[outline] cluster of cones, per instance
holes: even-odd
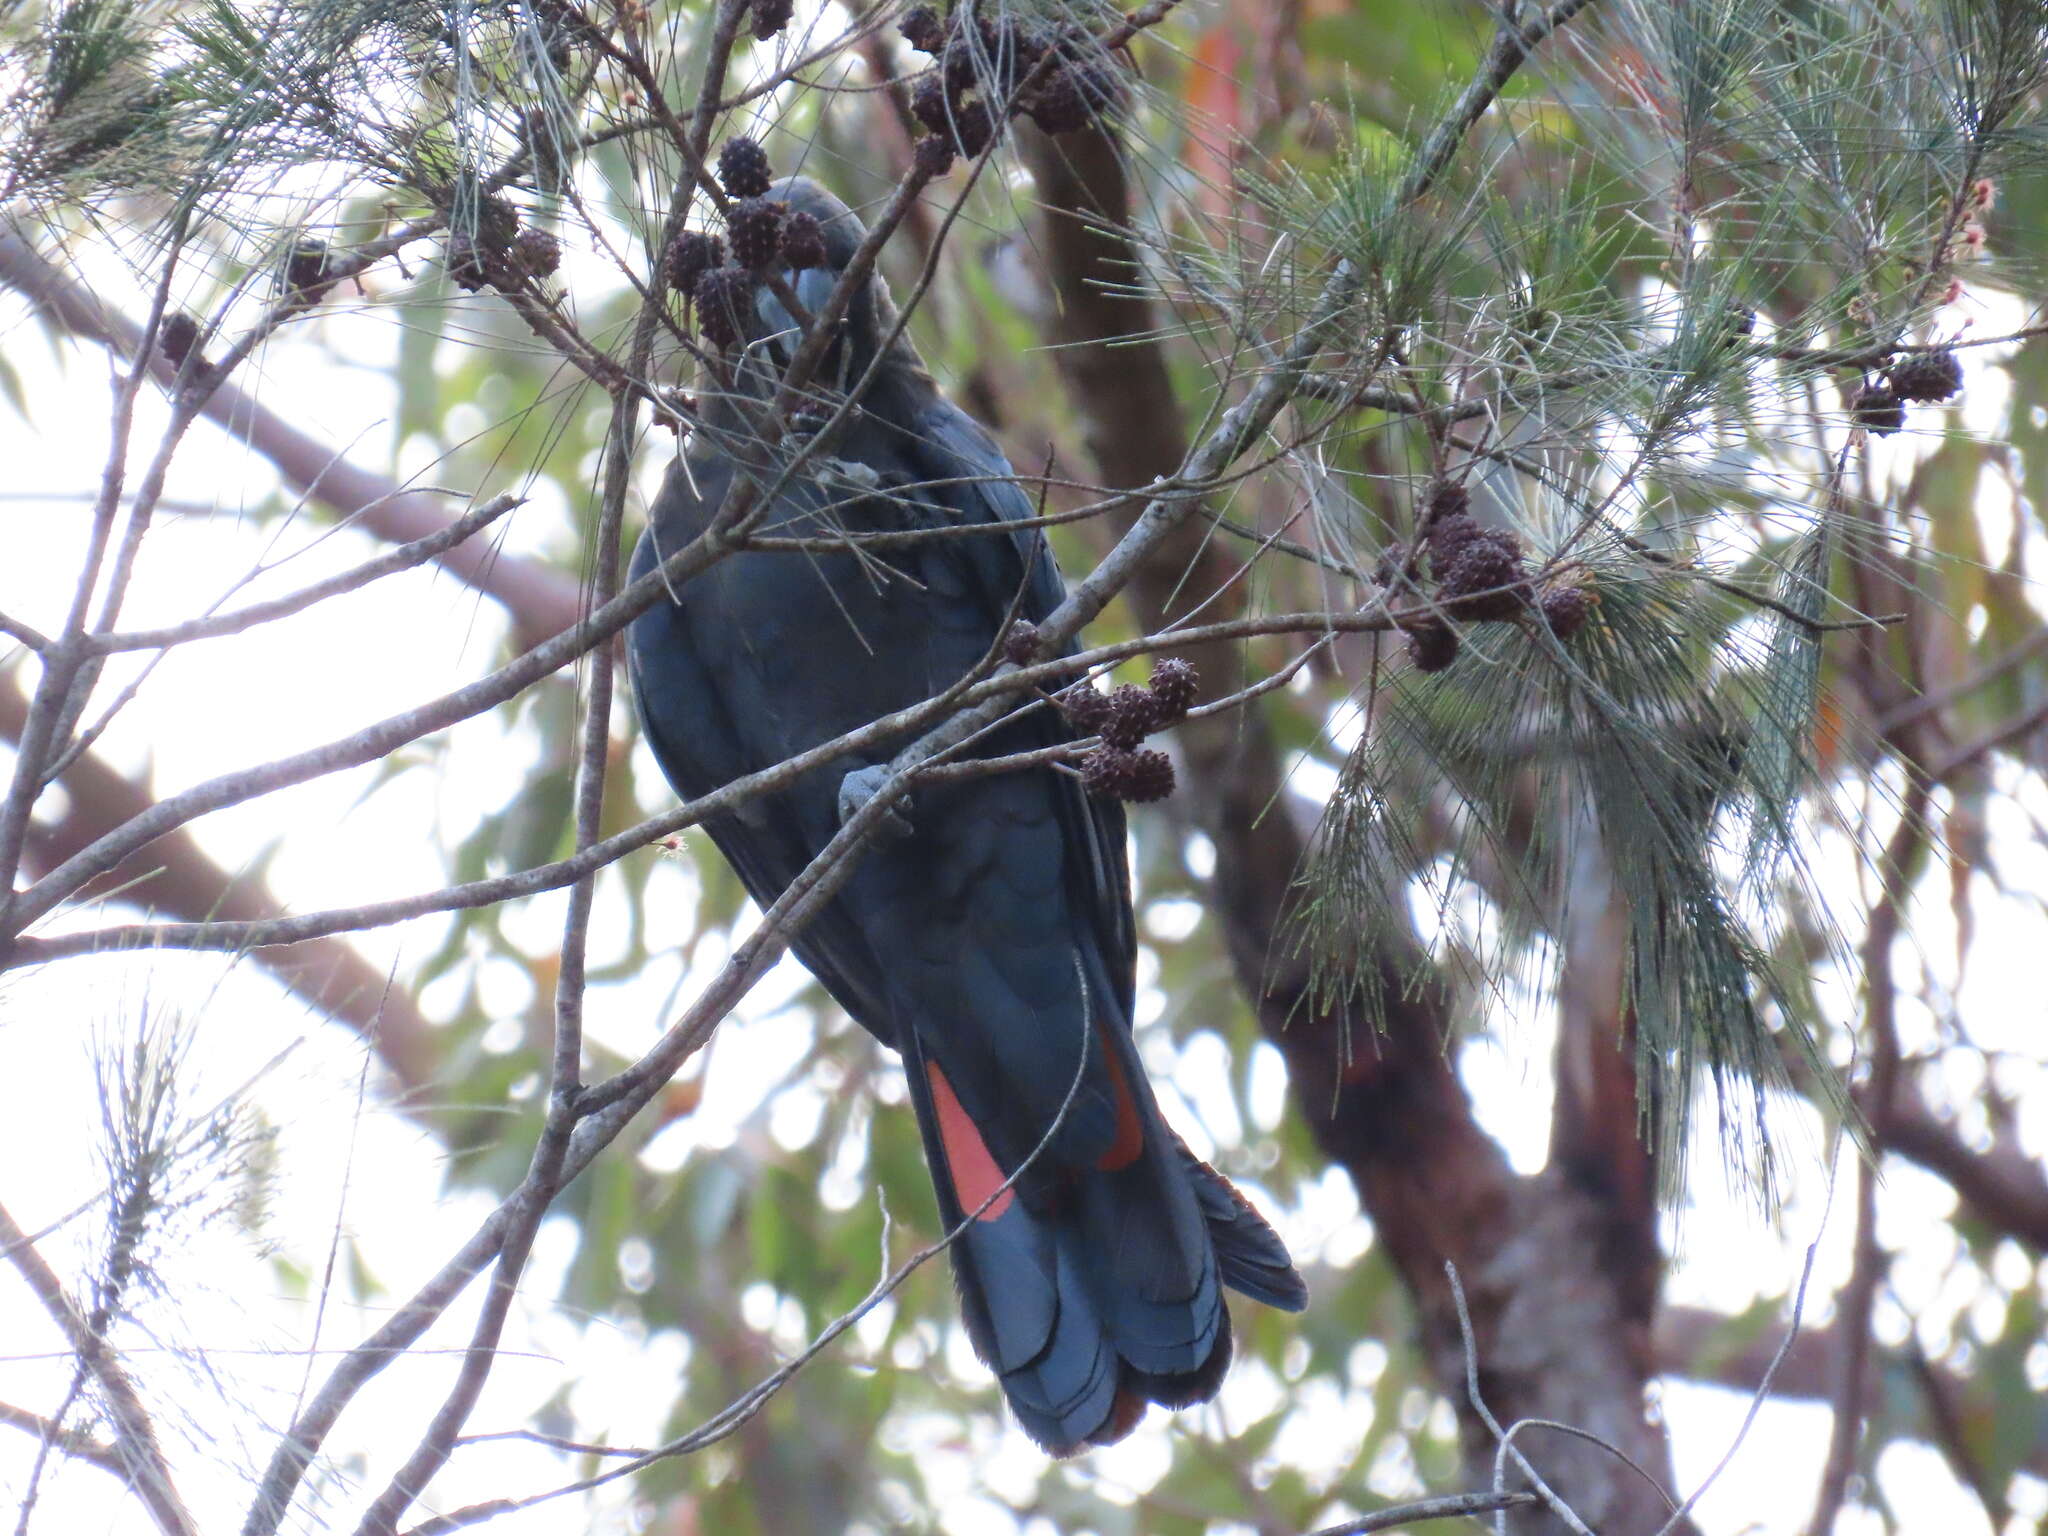
[[[802,270],[826,265],[827,255],[822,226],[815,216],[768,197],[774,179],[766,151],[751,137],[739,136],[725,142],[718,158],[718,177],[725,192],[733,201],[726,215],[726,237],[699,230],[682,231],[671,244],[663,257],[666,281],[695,309],[698,331],[707,343],[720,348],[732,347],[741,333],[743,316],[760,281],[778,269]]]
[[[450,232],[444,246],[444,265],[450,279],[466,291],[474,292],[491,285],[507,292],[517,291],[527,280],[542,280],[553,275],[561,263],[561,245],[553,235],[538,228],[522,227],[516,210],[502,198],[488,193],[479,199],[471,232]]]
[[[1485,527],[1469,514],[1469,496],[1463,485],[1438,480],[1425,493],[1422,511],[1424,546],[1434,587],[1433,611],[1406,626],[1406,644],[1411,659],[1420,672],[1442,671],[1457,658],[1461,641],[1450,620],[1469,622],[1513,620],[1527,615],[1537,617],[1560,641],[1568,641],[1581,630],[1592,613],[1593,597],[1580,583],[1566,581],[1547,585],[1539,591],[1529,577],[1520,540],[1507,530]],[[1402,578],[1410,582],[1420,573],[1410,570]]]
[[[1049,135],[1078,131],[1121,101],[1124,85],[1087,31],[1071,25],[1054,29],[1021,16],[976,16],[968,6],[956,6],[949,17],[942,17],[934,6],[920,5],[907,12],[899,28],[912,47],[934,59],[934,66],[912,87],[910,111],[927,131],[914,148],[918,168],[931,177],[946,173],[957,154],[973,158],[986,151],[1006,117],[1028,116]]]
[[[1057,695],[1057,704],[1077,730],[1100,736],[1102,742],[1083,756],[1080,767],[1084,787],[1095,796],[1133,802],[1150,802],[1165,798],[1175,788],[1175,771],[1167,753],[1142,747],[1145,737],[1183,721],[1197,696],[1198,677],[1194,668],[1184,660],[1169,657],[1156,662],[1147,688],[1125,683],[1105,694],[1084,681]]]
[[[1879,436],[1893,434],[1905,425],[1907,403],[1944,403],[1959,394],[1963,385],[1963,370],[1952,349],[1944,347],[1907,353],[1893,361],[1880,379],[1867,379],[1849,398],[1849,418],[1854,425]]]

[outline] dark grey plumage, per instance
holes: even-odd
[[[969,1224],[951,1252],[966,1326],[1028,1433],[1060,1455],[1128,1432],[1148,1400],[1177,1405],[1211,1396],[1229,1359],[1229,1322],[1218,1284],[1291,1308],[1305,1298],[1282,1244],[1221,1177],[1194,1159],[1163,1122],[1130,1038],[1136,954],[1120,805],[1087,797],[1072,775],[1041,770],[957,781],[920,792],[902,834],[869,847],[849,881],[795,943],[800,957],[863,1027],[902,1054],[945,1225]],[[773,498],[762,531],[802,535],[976,525],[991,532],[859,553],[748,552],[717,563],[636,622],[629,637],[642,720],[657,759],[680,794],[695,796],[946,688],[990,652],[1007,613],[1039,621],[1062,600],[1062,583],[1039,530],[1015,526],[1034,511],[987,432],[943,398],[907,340],[883,345],[897,315],[879,278],[851,305],[815,386],[823,415],[882,358],[858,409]],[[687,464],[672,467],[632,564],[636,578],[704,530],[741,474],[769,480],[788,467],[791,448],[761,445],[753,425],[802,338],[769,287],[744,312],[727,395],[710,400]],[[888,760],[898,742],[818,771],[706,828],[758,901],[771,902],[837,830],[844,777]],[[815,315],[864,236],[859,220],[828,192],[794,177],[768,194],[818,221],[824,263],[790,276],[800,302]],[[1042,706],[1005,725],[983,748],[993,755],[1073,739],[1061,712]],[[1000,1187],[1044,1142],[1010,1191]]]

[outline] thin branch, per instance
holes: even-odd
[[[21,1274],[45,1310],[63,1332],[73,1352],[101,1389],[112,1423],[121,1472],[164,1536],[196,1536],[197,1530],[176,1491],[150,1417],[132,1381],[104,1338],[89,1326],[35,1246],[4,1207],[0,1205],[0,1250]]]
[[[209,616],[158,629],[108,632],[89,637],[91,648],[106,653],[145,649],[164,649],[193,641],[226,636],[297,614],[331,598],[355,591],[385,577],[437,559],[524,502],[524,497],[505,494],[476,507],[434,533],[390,549],[358,565],[293,592],[228,613]]]
[[[1536,1505],[1541,1502],[1535,1494],[1523,1491],[1471,1493],[1435,1497],[1389,1507],[1344,1523],[1319,1529],[1309,1536],[1368,1536],[1373,1533],[1434,1520],[1471,1516]]]
[[[1477,1344],[1465,1295],[1455,1264],[1446,1260],[1444,1268],[1453,1300],[1462,1338],[1468,1399],[1474,1411],[1548,1506],[1577,1536],[1594,1536],[1589,1528],[1536,1471],[1524,1455],[1509,1444],[1505,1431],[1486,1404],[1479,1388]],[[1496,1513],[1496,1532],[1505,1532],[1505,1515]]]
[[[1513,1442],[1523,1429],[1540,1429],[1564,1435],[1592,1445],[1622,1463],[1655,1492],[1676,1517],[1679,1504],[1662,1482],[1625,1451],[1606,1438],[1577,1426],[1550,1419],[1529,1417],[1518,1420],[1507,1427],[1496,1450],[1495,1465],[1495,1481],[1498,1486],[1505,1482],[1506,1464],[1511,1452]]]
[[[206,398],[200,414],[271,462],[287,486],[360,523],[381,538],[402,542],[431,536],[446,527],[445,509],[437,495],[407,488],[348,462],[272,408],[229,381],[221,381]],[[576,623],[580,597],[575,581],[541,561],[461,543],[449,549],[441,563],[468,586],[505,604],[526,643],[536,643]],[[143,346],[143,330],[125,316],[107,309],[97,295],[46,259],[13,229],[0,228],[0,281],[22,293],[64,330],[129,357]]]
[[[91,657],[81,647],[123,499],[137,401],[149,368],[149,357],[165,308],[179,247],[175,239],[152,291],[148,316],[139,334],[137,350],[125,372],[117,368],[108,449],[84,550],[57,642],[42,653],[43,670],[31,702],[29,716],[17,742],[12,776],[4,800],[0,800],[0,921],[11,911],[24,839],[34,807],[42,791],[49,762],[69,732],[91,686],[89,678],[79,687]],[[147,516],[140,504],[130,510],[131,519]]]
[[[29,649],[38,653],[46,653],[52,648],[53,642],[33,627],[0,612],[0,633],[11,637]]]
[[[11,1404],[0,1403],[0,1423],[19,1428],[57,1450],[68,1459],[92,1466],[126,1481],[129,1473],[115,1445],[97,1440],[85,1432],[68,1427],[44,1416]]]
[[[1697,1503],[1722,1475],[1747,1437],[1762,1407],[1770,1398],[1780,1370],[1791,1353],[1800,1336],[1806,1298],[1819,1245],[1817,1241],[1807,1246],[1786,1334],[1765,1369],[1751,1398],[1743,1420],[1721,1458],[1658,1531],[1655,1536],[1671,1536],[1686,1520]],[[1833,1186],[1831,1181],[1828,1196],[1832,1200]]]
[[[399,1518],[445,1462],[496,1361],[496,1348],[538,1227],[564,1179],[563,1167],[574,1119],[567,1096],[557,1096],[536,1146],[528,1172],[512,1203],[489,1292],[477,1320],[456,1381],[413,1452],[366,1511],[357,1527],[357,1536],[389,1536]]]
[[[496,1499],[458,1509],[409,1529],[404,1536],[437,1536],[618,1480],[659,1462],[702,1450],[729,1437],[754,1417],[793,1378],[898,1288],[918,1269],[948,1249],[996,1204],[1004,1199],[1035,1164],[1063,1127],[1086,1077],[1087,1055],[1085,1044],[1060,1107],[1029,1153],[976,1207],[936,1241],[919,1250],[892,1271],[886,1268],[889,1225],[885,1209],[883,1238],[884,1274],[861,1302],[829,1323],[806,1347],[702,1425],[656,1448],[624,1452],[631,1460],[586,1478],[519,1499]],[[621,1451],[592,1448],[597,1454],[618,1455]]]
[[[1176,628],[1007,671],[890,714],[611,836],[568,858],[526,870],[385,901],[258,921],[121,925],[48,937],[17,937],[5,963],[8,968],[119,949],[167,948],[237,951],[291,943],[389,924],[435,912],[477,907],[560,888],[657,840],[786,787],[797,778],[844,755],[886,744],[945,716],[956,703],[976,704],[974,731],[962,731],[962,741],[1008,713],[1017,694],[1069,681],[1074,671],[1108,665],[1138,655],[1209,640],[1263,635],[1389,632],[1434,616],[1427,604],[1391,611],[1378,604],[1353,614],[1313,612],[1273,615]],[[1270,679],[1253,687],[1266,692],[1279,683]],[[1213,702],[1192,713],[1208,715],[1218,708]]]
[[[1591,0],[1561,0],[1525,29],[1509,22],[1498,28],[1489,54],[1456,104],[1425,140],[1397,195],[1398,203],[1415,202],[1428,193],[1452,161],[1470,129],[1490,107],[1536,46],[1585,8]]]
[[[1851,1275],[1837,1306],[1841,1353],[1830,1440],[1814,1511],[1808,1526],[1809,1536],[1830,1536],[1846,1497],[1864,1430],[1875,1297],[1886,1267],[1886,1254],[1878,1239],[1876,1202],[1879,1163],[1888,1144],[1890,1111],[1897,1091],[1901,1055],[1896,1030],[1892,951],[1902,927],[1903,906],[1910,896],[1913,869],[1925,847],[1930,787],[1917,775],[1907,785],[1898,823],[1879,865],[1881,891],[1870,912],[1861,953],[1866,984],[1865,1018],[1870,1058],[1868,1122],[1871,1146],[1858,1167],[1856,1231]]]
[[[221,775],[165,800],[69,860],[19,896],[10,912],[13,931],[51,910],[84,883],[163,834],[203,814],[377,759],[401,746],[502,704],[607,640],[666,595],[669,581],[679,581],[709,565],[729,547],[724,531],[715,527],[585,618],[482,679],[351,734],[270,763]]]
[[[846,823],[764,914],[759,927],[734,949],[725,966],[657,1043],[635,1065],[580,1094],[555,1097],[548,1126],[556,1126],[555,1104],[573,1125],[556,1159],[546,1146],[538,1146],[526,1180],[489,1215],[459,1252],[380,1328],[339,1362],[309,1406],[280,1440],[242,1527],[243,1536],[272,1536],[313,1459],[349,1401],[387,1364],[403,1355],[483,1269],[512,1248],[536,1213],[534,1192],[545,1184],[551,1195],[568,1185],[607,1147],[711,1034],[716,1026],[785,950],[797,930],[837,891],[854,868],[853,854],[879,829],[892,805],[910,788],[906,776],[896,775]],[[480,1324],[458,1388],[437,1418],[434,1442],[445,1454],[467,1413],[488,1363],[485,1337]],[[376,1510],[396,1516],[420,1486],[409,1480],[388,1486]]]
[[[1885,1115],[1888,1150],[1946,1180],[1968,1207],[1972,1217],[2007,1235],[2039,1255],[2048,1254],[2048,1180],[2039,1161],[2018,1145],[2002,1141],[1981,1152],[1970,1146],[1954,1126],[1942,1121],[1919,1094],[1902,1084]]]
[[[2048,627],[2042,627],[2027,639],[1973,670],[1964,677],[1931,692],[1923,694],[1888,712],[1875,723],[1875,733],[1884,736],[1931,713],[1942,710],[2048,652]]]
[[[564,1181],[563,1167],[577,1119],[576,1101],[581,1089],[582,1026],[588,926],[594,897],[594,875],[586,875],[573,886],[559,955],[548,1111],[520,1191],[524,1198],[508,1220],[491,1283],[456,1380],[409,1457],[365,1512],[357,1528],[358,1536],[386,1536],[446,1462],[495,1365],[498,1343],[538,1228]],[[609,746],[614,647],[599,645],[590,654],[591,668],[578,761],[575,836],[579,849],[595,840],[601,814]],[[630,463],[631,401],[620,395],[613,402],[612,439],[597,550],[597,583],[592,602],[601,606],[615,589],[625,492]]]
[[[2048,723],[2048,694],[2044,694],[2027,709],[1977,738],[1957,748],[1928,770],[1927,778],[1934,783],[1943,783],[1991,752],[2015,746]]]

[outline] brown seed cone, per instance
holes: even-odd
[[[910,103],[912,114],[922,126],[934,133],[947,133],[950,129],[955,97],[940,77],[935,73],[922,77],[912,89]]]
[[[1891,389],[1879,384],[1864,384],[1849,400],[1849,415],[1852,425],[1876,435],[1890,435],[1901,429],[1905,422],[1904,404]]]
[[[157,348],[175,366],[182,367],[196,353],[201,334],[200,324],[192,315],[183,311],[174,311],[163,316],[158,329]]]
[[[552,276],[560,267],[562,256],[560,243],[552,233],[529,227],[521,230],[513,242],[511,252],[513,262],[535,280],[543,280]]]
[[[1593,604],[1591,596],[1580,586],[1568,585],[1546,589],[1539,598],[1540,612],[1548,628],[1559,641],[1568,641],[1582,629],[1591,615]]]
[[[774,266],[780,255],[782,226],[789,209],[785,203],[762,197],[752,197],[734,204],[727,214],[727,230],[732,258],[736,264],[757,271]]]
[[[1162,724],[1178,723],[1197,699],[1199,679],[1197,670],[1184,659],[1169,657],[1155,662],[1150,679],[1150,690],[1162,715]]]
[[[1125,683],[1112,691],[1107,698],[1108,711],[1097,729],[1105,743],[1114,747],[1133,749],[1163,723],[1158,701],[1148,689]]]
[[[899,25],[900,32],[913,49],[931,55],[937,55],[945,46],[945,26],[937,10],[929,5],[919,5],[906,12]]]
[[[731,347],[741,336],[743,325],[742,317],[750,303],[755,281],[751,273],[737,266],[724,266],[699,274],[694,291],[699,331],[706,341],[722,349]]]
[[[286,255],[283,271],[286,290],[301,297],[310,305],[322,301],[335,284],[327,276],[330,252],[324,242],[313,238],[305,238],[296,243]]]
[[[474,239],[483,252],[496,253],[506,251],[516,237],[520,227],[517,210],[503,198],[494,194],[487,194],[477,198]]]
[[[1481,534],[1466,541],[1439,580],[1438,596],[1449,616],[1470,620],[1502,619],[1515,615],[1531,595],[1517,553],[1494,534]]]
[[[726,193],[732,198],[754,198],[764,196],[772,186],[772,170],[768,156],[760,144],[751,137],[742,135],[727,140],[720,150],[718,161],[718,178]]]
[[[684,230],[672,242],[664,256],[664,275],[671,288],[686,297],[692,297],[696,283],[702,274],[723,265],[725,260],[724,242],[716,235],[697,230]]]
[[[1049,71],[1032,93],[1026,109],[1041,131],[1055,135],[1078,131],[1088,126],[1092,116],[1091,110],[1072,65],[1062,65]]]
[[[1142,750],[1132,753],[1133,762],[1128,772],[1124,799],[1136,803],[1150,803],[1165,799],[1172,794],[1176,786],[1175,770],[1171,759],[1164,751]]]
[[[977,82],[975,47],[966,33],[956,28],[953,36],[940,59],[940,69],[948,89],[956,93],[972,88]]]
[[[793,0],[752,0],[753,18],[753,35],[757,41],[766,42],[778,35],[788,25],[793,15]]]
[[[956,144],[961,155],[968,158],[978,157],[988,146],[995,134],[995,122],[986,103],[975,101],[957,107],[952,126]]]
[[[482,252],[475,241],[467,235],[452,234],[447,237],[444,250],[444,265],[449,277],[459,287],[469,292],[476,292],[487,286],[489,281]]]
[[[1087,753],[1082,764],[1082,781],[1087,792],[1100,797],[1141,803],[1160,800],[1171,794],[1175,786],[1175,775],[1171,760],[1165,753],[1154,750],[1133,750],[1106,745]]]
[[[1482,536],[1486,530],[1475,519],[1461,512],[1441,518],[1430,525],[1426,538],[1434,572],[1441,579],[1457,556],[1472,539]]]
[[[825,267],[829,262],[821,224],[814,214],[799,210],[791,213],[784,219],[780,236],[782,261],[794,271]]]
[[[916,140],[913,156],[915,167],[924,176],[935,179],[946,174],[952,168],[955,158],[954,148],[948,137],[935,133]]]
[[[1946,350],[1908,354],[1892,364],[1887,375],[1890,391],[1904,401],[1930,403],[1946,401],[1955,397],[1963,387],[1963,370],[1953,351]]]
[[[1108,715],[1110,707],[1108,698],[1090,683],[1082,681],[1057,696],[1056,703],[1073,727],[1082,734],[1097,734]]]

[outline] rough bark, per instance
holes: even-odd
[[[1259,709],[1253,708],[1186,726],[1178,735],[1193,818],[1217,846],[1210,900],[1262,1029],[1287,1058],[1295,1101],[1323,1151],[1352,1176],[1384,1250],[1411,1294],[1437,1385],[1456,1403],[1472,1472],[1490,1479],[1494,1442],[1466,1398],[1464,1353],[1444,1263],[1456,1264],[1472,1307],[1483,1397],[1503,1424],[1528,1416],[1563,1421],[1607,1439],[1668,1482],[1668,1445],[1643,1408],[1651,1367],[1639,1268],[1620,1276],[1604,1262],[1616,1230],[1637,1225],[1635,1213],[1617,1214],[1615,1189],[1556,1168],[1521,1178],[1478,1125],[1447,1054],[1451,1024],[1441,990],[1403,986],[1407,956],[1387,956],[1379,978],[1380,1034],[1359,1007],[1322,1006],[1307,958],[1294,954],[1287,913],[1306,838],[1285,816],[1281,759]],[[1122,339],[1151,334],[1152,319],[1140,303],[1104,291],[1131,271],[1137,253],[1099,226],[1128,219],[1131,197],[1114,143],[1104,134],[1068,134],[1057,141],[1021,134],[1046,215],[1040,237],[1056,305],[1047,336],[1084,421],[1099,480],[1135,487],[1178,467],[1187,446],[1161,348]],[[1523,1449],[1551,1483],[1594,1529],[1657,1529],[1667,1506],[1634,1472],[1585,1442],[1532,1431]],[[1248,597],[1232,556],[1196,518],[1129,589],[1143,625],[1154,628],[1199,601],[1210,619],[1237,613]],[[1226,644],[1189,651],[1210,698],[1230,693],[1246,681],[1242,654]],[[1519,1532],[1563,1530],[1562,1523],[1542,1509],[1509,1517]]]

